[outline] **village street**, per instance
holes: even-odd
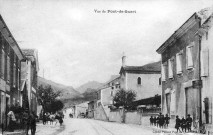
[[[157,135],[160,133],[155,133],[154,134],[153,129],[147,127],[143,127],[140,125],[123,124],[111,122],[106,122],[97,120],[89,119],[66,118],[65,118],[64,121],[64,125],[60,127],[59,124],[55,126],[56,125],[49,125],[37,124],[37,129],[36,134],[41,135],[155,135],[153,134]]]

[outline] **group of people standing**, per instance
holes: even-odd
[[[26,130],[26,135],[28,135],[29,128],[31,131],[31,135],[35,135],[36,129],[36,123],[38,116],[34,113],[36,112],[29,112],[29,110],[27,109],[23,112],[22,117],[21,123],[25,126],[24,127]],[[8,130],[11,132],[14,132],[15,126],[17,126],[16,121],[17,123],[17,120],[15,116],[14,112],[11,108],[7,115],[9,120]]]
[[[156,116],[153,117],[152,115],[150,118],[150,124],[151,126],[155,126],[161,128],[168,128],[169,120],[170,122],[170,118],[167,113],[165,116],[161,113],[156,117]]]
[[[192,119],[190,116],[190,114],[188,114],[186,120],[183,116],[181,120],[177,114],[176,118],[176,122],[175,127],[177,130],[177,132],[186,132],[187,129],[189,133],[190,131],[191,133]],[[182,131],[180,129],[181,127]]]
[[[188,114],[186,120],[183,116],[181,120],[177,114],[176,119],[175,127],[177,130],[177,132],[187,132],[185,131],[191,132],[192,121],[192,117],[191,119],[190,114]],[[165,116],[161,113],[156,117],[156,116],[153,117],[152,115],[150,118],[150,124],[151,126],[155,126],[161,128],[168,128],[169,122],[170,122],[170,118],[167,113]]]
[[[64,116],[63,114],[55,113],[57,114],[50,113],[52,114],[48,113],[44,113],[43,116],[43,122],[44,126],[46,123],[47,125],[49,120],[51,126],[52,125],[53,125],[54,120],[55,122],[55,126],[57,123],[61,123],[59,124],[62,125]]]

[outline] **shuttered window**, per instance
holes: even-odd
[[[13,73],[13,85],[15,88],[16,84],[16,64],[14,62]]]
[[[193,47],[194,46],[190,45],[189,46],[188,45],[186,49],[187,63],[187,69],[189,69],[193,68],[193,59],[192,55]]]
[[[209,52],[206,48],[206,50],[202,50],[201,53],[201,76],[203,76],[204,77],[209,75]]]
[[[168,66],[169,78],[173,78],[173,60],[169,59],[168,62]]]
[[[162,81],[166,81],[166,74],[165,69],[165,65],[161,64],[161,79]]]
[[[4,80],[5,72],[5,55],[4,48],[2,48],[1,59],[2,57],[1,61],[2,59],[1,64],[1,69],[2,77]]]
[[[181,74],[182,72],[182,53],[178,53],[177,55],[176,53],[176,72],[177,74]]]
[[[8,54],[7,59],[7,81],[10,82],[10,59]]]

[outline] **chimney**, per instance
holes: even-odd
[[[126,57],[124,52],[123,51],[122,62],[122,67],[125,67],[126,65]]]

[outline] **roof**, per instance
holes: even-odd
[[[3,19],[1,15],[0,16],[0,31],[5,39],[6,39],[9,44],[14,51],[17,56],[18,56],[19,60],[25,59],[24,58],[24,56],[20,48],[15,39],[11,33],[9,29]]]
[[[35,50],[36,49],[22,49],[23,54],[26,56],[34,56]]]
[[[161,71],[161,61],[156,62],[151,63],[141,66],[127,66],[121,67],[120,73],[121,75],[121,72],[125,71],[127,72],[131,72],[146,73],[160,73]]]
[[[148,98],[135,101],[134,102],[133,104],[136,106],[141,105],[151,105],[160,104],[161,102],[161,95],[155,95],[155,96]]]
[[[205,8],[201,10],[198,12],[196,12],[179,28],[162,44],[156,51],[157,53],[161,54],[165,51],[167,47],[171,45],[179,38],[184,34],[193,26],[197,23],[198,23],[198,19],[201,25],[208,19],[211,14],[212,16],[213,7],[210,8]]]
[[[36,63],[37,72],[39,69],[38,56],[38,51],[35,49],[22,49],[22,52],[27,59],[31,61],[35,61]]]

